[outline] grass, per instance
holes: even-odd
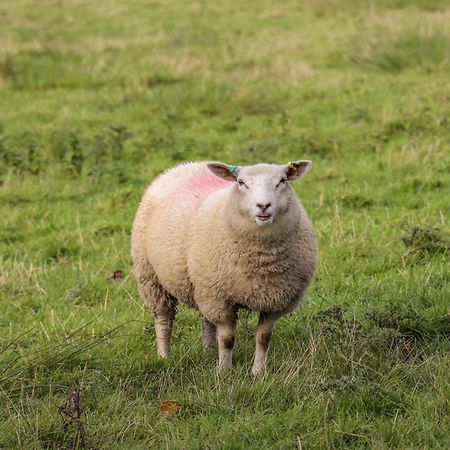
[[[450,161],[449,6],[447,1],[310,1],[216,2],[68,1],[64,2],[20,0],[0,7],[0,267],[0,448],[447,448],[450,444],[450,365],[449,254],[448,198]],[[197,312],[180,307],[174,333],[173,356],[167,363],[156,359],[151,315],[141,303],[131,272],[128,235],[140,195],[154,176],[180,161],[209,158],[242,165],[263,161],[282,162],[298,158],[313,159],[314,169],[296,188],[314,223],[321,249],[320,269],[300,309],[278,322],[271,347],[270,374],[258,381],[249,376],[256,318],[247,312],[240,316],[234,370],[224,379],[214,375],[215,353],[203,353],[199,339],[199,318]],[[167,415],[159,409],[168,399],[179,403]]]

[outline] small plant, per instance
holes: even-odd
[[[83,152],[81,141],[79,135],[76,131],[68,130],[62,129],[64,130],[56,130],[52,135],[50,139],[50,145],[53,158],[66,164],[68,170],[76,173],[81,174],[85,158]]]
[[[89,154],[89,160],[91,168],[88,174],[98,179],[102,175],[108,173],[116,175],[119,182],[122,182],[127,178],[123,172],[120,162],[124,157],[124,143],[133,136],[125,125],[121,124],[116,125],[110,125],[106,127],[100,132],[95,135],[91,147]]]
[[[437,227],[426,225],[422,225],[407,223],[402,226],[405,232],[401,239],[407,250],[407,255],[421,257],[428,255],[445,253],[450,247],[450,240],[448,236]]]
[[[314,317],[320,327],[321,332],[327,337],[338,340],[347,341],[350,336],[354,336],[361,330],[361,323],[354,318],[349,319],[345,317],[346,309],[340,305],[335,305],[323,311],[318,312]]]
[[[0,155],[2,166],[15,172],[27,172],[33,174],[39,173],[43,167],[44,163],[44,158],[42,153],[43,141],[42,135],[38,132],[27,131],[17,134],[0,137]]]
[[[373,206],[374,205],[374,201],[372,199],[364,197],[363,195],[356,194],[354,195],[343,195],[341,198],[343,205],[349,208],[359,209],[364,208],[369,208]]]
[[[106,127],[94,137],[93,146],[92,144],[91,154],[96,163],[101,163],[111,159],[119,159],[123,156],[124,142],[129,139],[132,135],[125,125],[121,124],[111,125]]]
[[[391,305],[383,310],[374,310],[366,313],[366,318],[378,327],[382,329],[393,330],[399,333],[399,337],[410,337],[414,339],[424,339],[438,336],[450,338],[450,317],[448,314],[441,317],[437,317],[432,319],[428,319],[410,308],[401,308]]]
[[[399,73],[408,69],[420,69],[429,72],[444,70],[449,68],[449,50],[450,36],[442,32],[431,30],[423,30],[419,32],[416,30],[405,30],[397,36],[391,36],[391,34],[381,35],[371,42],[368,48],[360,48],[356,53],[352,49],[350,58],[355,62],[371,66],[383,71],[393,73]],[[353,42],[351,47],[354,48]]]
[[[81,390],[78,382],[74,382],[71,386],[63,403],[58,408],[63,423],[64,431],[68,436],[71,432],[73,434],[72,441],[72,448],[90,448],[87,443],[86,432],[86,423],[85,414],[81,406]]]
[[[16,80],[17,76],[17,70],[14,64],[13,58],[10,56],[8,56],[1,60],[0,61],[0,79],[2,79],[6,81],[10,81],[14,84]]]

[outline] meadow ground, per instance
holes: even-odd
[[[0,448],[209,448],[213,449],[312,448],[450,448],[450,360],[449,271],[450,105],[450,3],[444,0],[186,2],[137,0],[90,2],[83,0],[18,0],[0,4],[0,251],[1,255],[0,374]],[[184,160],[213,159],[241,165],[261,161],[284,162],[296,158],[313,160],[313,171],[295,186],[314,223],[321,249],[320,268],[301,308],[278,323],[272,343],[268,377],[255,381],[249,376],[256,318],[247,312],[240,315],[234,370],[224,378],[214,376],[214,353],[203,353],[199,339],[199,315],[180,307],[170,362],[157,361],[150,314],[140,301],[130,268],[129,235],[134,213],[145,186],[162,170]],[[162,401],[178,401],[181,407],[169,417],[160,411]]]

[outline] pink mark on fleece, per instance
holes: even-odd
[[[216,191],[232,185],[233,183],[219,178],[213,174],[206,173],[199,173],[188,178],[178,185],[176,191],[172,194],[178,197],[194,197],[197,199],[201,199],[205,198]]]

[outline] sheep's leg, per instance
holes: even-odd
[[[176,308],[177,300],[163,289],[148,263],[144,267],[145,270],[141,270],[142,275],[138,273],[138,285],[140,294],[144,301],[151,309],[155,319],[155,330],[157,345],[157,352],[159,357],[166,358],[170,355],[170,348],[172,329],[176,313]]]
[[[176,301],[172,296],[168,296],[165,298],[160,298],[156,306],[152,307],[155,319],[155,329],[158,357],[166,358],[170,355],[170,350],[172,330],[176,312]]]
[[[217,329],[215,325],[211,322],[207,320],[203,315],[202,318],[202,338],[203,346],[206,348],[216,347],[217,345]]]
[[[256,346],[253,366],[251,371],[253,376],[263,375],[265,373],[267,366],[267,356],[270,342],[275,321],[282,315],[278,313],[260,313],[259,321],[256,332]]]
[[[221,323],[217,324],[217,330],[218,352],[219,356],[218,365],[218,372],[222,373],[226,373],[231,367],[232,361],[232,352],[235,342],[236,320],[235,316]]]

